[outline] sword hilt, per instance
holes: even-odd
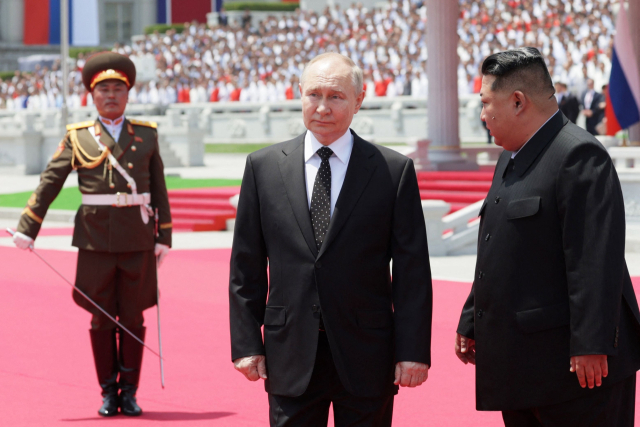
[[[10,229],[12,228],[7,228],[5,231],[12,236],[16,236],[15,235],[17,231]],[[31,251],[33,251],[34,247],[33,246],[33,241],[28,248]]]

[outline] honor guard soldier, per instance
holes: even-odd
[[[127,119],[124,115],[129,90],[135,83],[136,71],[133,62],[125,56],[112,52],[101,52],[88,59],[82,73],[84,85],[92,94],[99,116],[97,120],[68,125],[66,134],[41,177],[40,184],[29,200],[22,214],[14,240],[15,245],[24,250],[33,244],[49,207],[59,193],[69,173],[76,169],[83,202],[76,215],[72,245],[79,249],[76,276],[76,286],[139,338],[144,341],[143,311],[157,303],[157,267],[168,253],[171,243],[172,223],[156,127],[155,123]],[[139,382],[143,351],[143,346],[127,333],[119,330],[113,322],[74,291],[74,301],[92,314],[90,336],[99,384],[102,389],[103,404],[99,411],[102,416],[116,415],[119,407],[123,415],[136,416],[142,413],[135,397]]]

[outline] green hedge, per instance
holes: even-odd
[[[79,53],[81,53],[85,54],[85,58],[91,54],[95,52],[105,51],[106,50],[110,50],[110,48],[96,47],[97,46],[87,47],[75,47],[71,46],[73,47],[69,47],[69,57],[77,59]]]
[[[10,79],[15,75],[15,71],[0,71],[0,80],[5,80]]]
[[[224,2],[223,7],[228,11],[241,11],[247,9],[254,11],[276,11],[281,12],[294,11],[299,7],[299,3],[291,3],[269,2],[243,1],[233,1],[231,2]]]
[[[148,35],[153,34],[156,30],[160,33],[166,33],[168,30],[173,29],[178,33],[182,33],[184,30],[184,26],[183,22],[178,24],[156,24],[148,26],[144,28],[144,34]]]

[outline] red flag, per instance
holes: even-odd
[[[616,136],[617,132],[621,130],[621,127],[615,115],[613,107],[608,90],[606,90],[606,98],[605,115],[607,128],[606,126],[606,134],[610,136]]]

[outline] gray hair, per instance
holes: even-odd
[[[304,84],[305,78],[309,68],[315,63],[327,58],[332,57],[338,58],[351,67],[352,71],[352,81],[355,91],[357,97],[363,92],[363,71],[350,57],[334,52],[326,52],[315,57],[307,63],[300,78],[300,83],[302,87]]]

